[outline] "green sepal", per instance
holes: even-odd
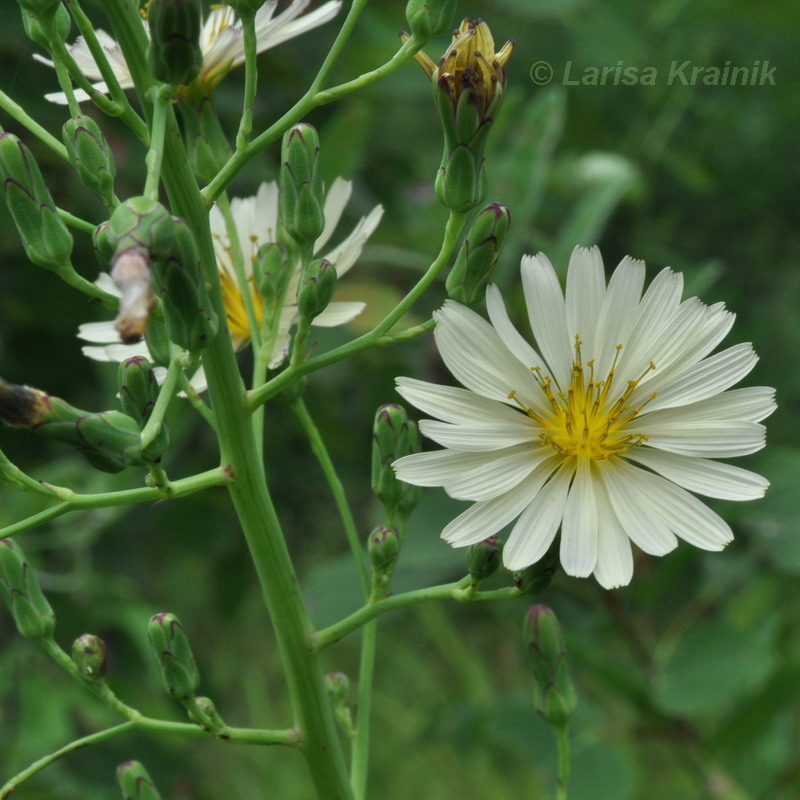
[[[150,0],[147,17],[151,41],[148,53],[148,66],[151,73],[157,80],[168,84],[183,85],[190,83],[200,72],[203,62],[203,56],[200,44],[200,37],[202,25],[202,6],[199,0]]]
[[[20,235],[27,256],[35,265],[58,272],[70,268],[70,260],[73,244],[72,236],[60,217],[38,166],[32,154],[22,141],[12,134],[4,132],[0,134],[0,176],[3,180],[4,198]]]
[[[118,370],[118,382],[121,411],[134,419],[141,429],[145,426],[151,415],[159,393],[159,386],[150,364],[146,358],[137,355],[120,363]],[[149,462],[159,460],[169,445],[169,434],[166,425],[162,423],[159,433],[155,438],[142,452],[143,459]]]
[[[35,43],[47,50],[51,49],[48,34],[48,28],[60,41],[64,41],[68,38],[71,27],[71,17],[65,6],[60,2],[52,18],[39,18],[25,8],[21,7],[23,24],[26,35]]]
[[[503,542],[496,536],[492,536],[467,548],[466,563],[468,573],[473,580],[478,583],[486,579],[496,572],[502,562],[502,556]]]
[[[297,305],[300,316],[310,321],[317,316],[329,305],[335,290],[337,278],[336,271],[332,264],[325,259],[318,259],[309,263],[304,271],[298,291],[297,298]]]
[[[482,155],[478,161],[472,151],[467,145],[459,145],[448,154],[445,161],[437,174],[435,182],[435,191],[440,203],[454,211],[461,212],[469,211],[481,202],[486,190],[486,180],[484,172]]]
[[[73,642],[71,650],[72,659],[81,675],[85,678],[91,680],[100,680],[105,676],[107,665],[107,652],[105,643],[101,638],[93,634],[83,634]]]
[[[216,708],[215,704],[210,698],[203,696],[195,697],[195,703],[187,705],[187,711],[190,718],[206,730],[215,734],[219,734],[224,730],[226,726]]]
[[[151,317],[148,326],[145,339],[150,354],[154,363],[159,366],[168,367],[170,360],[170,342],[169,335],[165,321]]]
[[[114,211],[110,218],[107,236],[109,246],[113,247],[116,255],[130,249],[138,249],[146,252],[152,261],[167,259],[175,245],[176,231],[174,222],[168,210],[156,200],[145,196],[135,196],[121,203]]]
[[[55,615],[20,547],[12,539],[1,539],[0,544],[0,594],[13,615],[18,630],[23,636],[36,640],[52,639],[55,623]]]
[[[67,120],[62,129],[62,137],[70,160],[80,179],[88,188],[96,193],[107,206],[111,207],[115,205],[114,184],[116,167],[112,152],[100,128],[92,118],[86,115],[78,115]]]
[[[448,30],[451,26],[456,12],[457,0],[408,0],[405,11],[408,24],[413,35],[421,40],[427,40]]]
[[[128,761],[119,765],[116,774],[118,783],[122,792],[123,800],[161,800],[161,797],[147,771],[139,761]]]
[[[163,683],[170,695],[183,703],[189,703],[195,696],[200,684],[200,676],[188,640],[179,620],[173,613],[160,613],[153,616],[149,622],[148,631],[151,647],[157,659]]]

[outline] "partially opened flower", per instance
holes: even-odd
[[[263,183],[254,197],[231,199],[231,207],[253,307],[259,324],[263,325],[266,310],[253,282],[253,261],[261,245],[277,241],[278,207],[278,188],[276,182]],[[352,192],[352,182],[336,178],[326,196],[324,207],[325,227],[315,244],[314,251],[329,261],[340,277],[350,269],[359,257],[366,241],[378,225],[383,213],[383,206],[377,206],[366,216],[360,219],[350,234],[338,245],[327,251],[323,251],[333,234]],[[215,205],[210,212],[210,225],[214,241],[227,321],[234,347],[239,351],[250,343],[251,333],[242,290],[237,280],[233,260],[233,249],[222,212]],[[94,360],[120,362],[134,355],[149,356],[145,341],[131,345],[121,343],[113,321],[82,324],[77,335],[95,346],[83,346],[83,353]],[[290,332],[297,315],[296,294],[301,264],[288,265],[292,272],[281,307],[280,318],[274,327],[275,333],[269,365],[272,369],[279,366],[285,358],[290,340]],[[366,305],[362,302],[334,302],[312,321],[314,326],[331,327],[344,324],[355,318]],[[96,283],[111,294],[120,294],[108,275],[101,275]],[[201,369],[191,381],[195,389],[201,391],[207,386]]]
[[[436,315],[435,341],[446,366],[465,388],[440,386],[405,377],[397,379],[399,394],[436,420],[422,420],[420,430],[446,449],[411,455],[394,462],[400,479],[419,486],[442,486],[454,498],[477,501],[443,529],[442,537],[454,546],[467,546],[488,538],[516,519],[502,554],[507,567],[519,571],[544,556],[560,528],[560,560],[567,575],[592,575],[607,589],[628,584],[633,570],[631,542],[650,555],[663,555],[677,546],[678,537],[704,550],[720,550],[733,538],[729,525],[691,493],[732,500],[761,498],[769,483],[756,473],[710,459],[747,455],[764,447],[766,430],[759,422],[775,410],[774,389],[763,387],[729,389],[751,371],[757,360],[751,344],[739,344],[709,356],[730,329],[735,317],[720,304],[707,306],[694,297],[681,302],[683,277],[665,268],[644,292],[645,263],[625,258],[606,284],[600,251],[577,248],[570,261],[565,298],[551,263],[542,255],[522,258],[522,279],[530,324],[538,346],[538,353],[512,325],[497,287],[489,286],[486,298],[490,323],[466,307],[449,300]]]
[[[200,38],[200,46],[203,56],[202,68],[196,80],[204,93],[210,92],[228,72],[245,62],[242,23],[229,5],[219,4],[213,6],[204,23]],[[263,52],[323,24],[333,18],[341,8],[341,0],[331,0],[310,13],[300,16],[309,4],[310,0],[293,0],[287,8],[275,17],[278,0],[269,0],[257,11],[255,19],[258,53]],[[98,28],[95,33],[116,78],[124,89],[133,88],[133,81],[119,44],[104,30]],[[106,93],[109,87],[102,81],[102,75],[84,37],[80,37],[67,48],[80,69],[98,91]],[[66,96],[59,92],[45,95],[46,99],[59,104],[67,104]],[[79,103],[88,100],[89,95],[78,89],[75,94]],[[52,66],[51,61],[39,55],[34,55],[35,59]]]

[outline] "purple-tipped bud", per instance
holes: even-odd
[[[395,529],[384,526],[378,526],[369,534],[367,548],[368,556],[374,572],[386,572],[394,568],[400,549],[399,535]]]
[[[0,544],[0,595],[8,606],[13,616],[18,629],[23,636],[36,640],[52,639],[55,622],[55,614],[36,580],[34,572],[30,567],[21,548],[12,539],[1,539]]]
[[[310,263],[304,271],[297,296],[297,305],[300,315],[310,321],[319,315],[331,302],[335,289],[337,278],[337,274],[333,265],[325,259],[318,259]]]
[[[305,250],[312,246],[324,229],[324,192],[319,157],[319,140],[316,130],[311,125],[300,123],[291,128],[283,137],[281,156],[281,169],[279,181],[279,223],[301,249]]]
[[[195,696],[200,683],[200,677],[188,639],[177,617],[170,613],[158,613],[151,618],[148,628],[150,644],[158,662],[163,682],[168,692],[179,701],[187,704]]]
[[[105,642],[99,637],[92,634],[84,634],[76,639],[72,645],[72,658],[79,672],[82,676],[91,680],[99,680],[105,676],[107,667],[107,652]]]
[[[372,490],[386,509],[398,509],[412,488],[397,478],[392,467],[395,460],[418,450],[419,436],[416,424],[410,421],[404,408],[398,404],[386,404],[377,410],[373,428],[372,468],[371,477]]]
[[[503,542],[496,536],[492,536],[467,548],[466,561],[468,573],[476,583],[484,580],[493,574],[501,565]]]
[[[122,791],[123,800],[161,800],[161,797],[147,771],[139,761],[128,761],[119,765],[117,769],[117,780]]]
[[[342,672],[336,672],[326,675],[325,681],[327,693],[332,700],[337,704],[345,702],[349,694],[350,688],[350,682],[348,677]]]

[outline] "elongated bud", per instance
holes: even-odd
[[[28,258],[36,265],[57,272],[70,268],[70,260],[73,244],[72,236],[60,217],[37,164],[30,150],[13,134],[2,132],[0,136],[0,176],[3,180],[4,199],[15,222]]]
[[[495,573],[501,564],[503,543],[497,536],[492,536],[467,548],[466,563],[468,572],[475,582],[483,581]]]
[[[319,141],[316,130],[312,126],[303,123],[295,126],[284,135],[281,154],[281,168],[279,186],[279,223],[303,251],[311,248],[324,229],[324,191],[319,159]]]
[[[253,263],[253,271],[257,288],[265,304],[269,307],[284,296],[292,276],[288,254],[285,247],[279,243],[272,242],[264,244],[260,247]]]
[[[169,84],[182,85],[190,83],[199,74],[203,61],[203,57],[200,45],[200,36],[202,24],[202,7],[199,0],[150,0],[147,17],[151,36],[151,44],[148,54],[148,64],[151,74],[158,80]]]
[[[158,613],[151,618],[148,629],[150,643],[159,665],[163,682],[169,694],[184,703],[189,702],[195,695],[199,686],[200,678],[188,640],[177,617],[170,613]]]
[[[415,485],[407,484],[406,489],[397,507],[398,512],[402,518],[407,518],[419,502],[421,495],[421,487]],[[422,438],[417,423],[413,420],[409,419],[407,424],[408,436],[407,440],[408,444],[407,453],[412,454],[419,453],[422,449]]]
[[[399,535],[395,529],[384,526],[377,526],[370,534],[368,538],[367,549],[369,559],[374,572],[385,572],[394,568],[400,549]]]
[[[121,362],[118,371],[118,380],[120,403],[123,412],[134,419],[140,428],[144,427],[151,415],[159,393],[159,387],[154,373],[148,360],[140,356],[136,356]],[[154,440],[142,453],[143,458],[149,461],[161,458],[169,443],[169,436],[166,425],[162,424],[161,430]]]
[[[71,17],[65,6],[59,2],[54,14],[51,18],[36,16],[25,8],[21,8],[24,29],[26,34],[31,40],[45,49],[50,50],[50,42],[48,36],[48,31],[61,41],[66,41],[69,35],[71,24]]]
[[[100,128],[92,118],[86,115],[79,115],[69,119],[62,128],[62,136],[69,158],[81,181],[90,189],[95,192],[107,206],[113,206],[115,201],[114,190],[114,180],[116,173],[116,165],[110,148]]]
[[[446,288],[450,297],[458,302],[468,305],[473,305],[483,299],[486,285],[490,279],[505,242],[509,228],[511,217],[509,210],[501,204],[493,203],[486,207],[474,220],[446,281]]]
[[[175,218],[174,223],[175,247],[167,258],[154,261],[154,271],[161,294],[170,339],[184,349],[194,351],[204,348],[212,341],[218,330],[218,317],[211,304],[203,278],[199,254],[194,241],[194,237],[185,221]]]
[[[387,510],[397,508],[404,499],[409,485],[397,479],[391,464],[397,459],[411,453],[416,435],[416,424],[412,428],[405,409],[397,404],[386,404],[377,410],[373,428],[372,469],[372,490]]]
[[[406,17],[410,30],[417,38],[426,40],[446,31],[451,27],[457,6],[457,0],[408,0],[406,7]]]
[[[1,539],[0,544],[0,594],[11,612],[19,631],[23,636],[36,640],[48,639],[52,637],[55,625],[55,614],[43,593],[20,547],[12,539]]]
[[[151,318],[148,324],[147,332],[145,338],[149,352],[154,363],[159,366],[168,367],[170,360],[170,342],[166,322],[155,318]]]
[[[92,634],[83,634],[72,643],[72,658],[80,674],[86,678],[93,680],[99,680],[105,676],[107,667],[107,652],[105,642],[99,637]]]
[[[577,698],[569,674],[561,627],[555,614],[548,606],[540,604],[530,608],[525,618],[524,627],[524,637],[529,649],[535,682],[534,691],[537,710],[550,724],[560,726],[565,724],[577,706]]]
[[[11,426],[28,428],[38,433],[70,444],[97,468],[109,472],[117,472],[128,466],[143,463],[142,459],[138,425],[135,420],[122,412],[114,411],[91,413],[75,408],[63,400],[31,387],[6,383],[0,379],[0,419]]]
[[[161,797],[147,771],[139,761],[127,761],[118,766],[116,775],[122,794],[123,800],[161,800]]]
[[[337,277],[335,269],[331,263],[325,259],[318,259],[310,263],[304,271],[297,297],[297,306],[300,315],[308,320],[315,318],[329,305],[335,290]]]
[[[560,566],[558,543],[557,540],[539,561],[521,571],[515,572],[513,576],[514,584],[522,594],[537,595],[542,593],[551,583]]]

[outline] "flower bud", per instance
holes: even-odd
[[[94,634],[84,634],[76,639],[72,645],[72,658],[79,672],[83,677],[93,680],[99,680],[105,676],[107,665],[107,655],[106,646],[103,640]]]
[[[485,287],[491,276],[506,240],[511,218],[509,210],[501,204],[493,203],[486,207],[474,220],[446,281],[446,289],[452,299],[467,305],[472,305],[483,299]]]
[[[38,433],[70,444],[97,468],[109,472],[117,472],[128,466],[143,463],[138,426],[135,420],[122,412],[114,411],[91,413],[75,408],[63,400],[35,388],[7,383],[0,379],[0,420],[13,426],[28,428]]]
[[[335,290],[337,277],[335,269],[331,263],[324,258],[310,262],[304,271],[297,297],[297,306],[300,315],[310,321],[321,313],[329,305]]]
[[[386,509],[396,509],[404,499],[409,486],[397,478],[392,467],[394,461],[412,452],[413,440],[418,436],[415,423],[412,428],[404,408],[397,404],[386,404],[377,410],[373,428],[372,468],[371,479],[372,490]]]
[[[114,185],[116,167],[113,155],[103,133],[95,121],[87,115],[79,115],[67,120],[62,129],[62,136],[69,158],[81,181],[99,196],[105,205],[113,206],[115,202]]]
[[[169,694],[184,703],[189,702],[195,695],[200,683],[200,678],[188,640],[177,617],[170,613],[158,613],[151,618],[148,629],[150,643],[159,665],[163,682]]]
[[[17,0],[18,4],[25,10],[34,15],[42,15],[46,17],[50,17],[56,13],[57,7],[61,4],[61,0]]]
[[[241,16],[248,14],[253,14],[263,6],[263,0],[227,0],[227,4],[234,8],[235,11]]]
[[[466,562],[468,573],[476,583],[484,580],[494,574],[501,564],[503,543],[496,535],[490,537],[468,548],[466,556]]]
[[[0,544],[0,595],[8,606],[13,616],[19,632],[25,637],[37,640],[51,639],[55,624],[55,614],[43,593],[20,547],[12,539],[1,539]]]
[[[0,177],[3,181],[5,200],[19,233],[28,258],[38,266],[58,272],[70,268],[70,260],[73,244],[72,236],[60,217],[34,157],[22,141],[12,134],[4,132],[0,134]]]
[[[535,595],[542,593],[549,586],[558,570],[560,564],[558,548],[558,542],[554,542],[545,555],[537,562],[520,571],[514,573],[513,577],[515,585],[522,594]]]
[[[265,304],[268,308],[284,296],[292,275],[288,255],[284,246],[275,242],[270,242],[260,246],[253,263],[253,270],[256,286]]]
[[[555,614],[548,606],[540,604],[530,608],[525,618],[523,634],[529,649],[535,679],[534,690],[537,711],[551,724],[560,726],[566,723],[577,706],[577,698],[569,674],[561,627]]]
[[[311,125],[300,123],[289,130],[283,137],[281,156],[281,169],[279,183],[279,223],[302,250],[310,250],[324,228],[324,196],[322,175],[319,163],[319,141],[316,130]]]
[[[228,160],[232,152],[229,143],[221,126],[211,98],[203,94],[193,102],[183,102],[179,105],[182,115],[186,132],[186,140],[193,171],[202,181],[210,182]],[[187,92],[187,97],[193,97],[195,92]]]
[[[400,546],[398,534],[395,529],[384,526],[378,526],[369,534],[367,546],[368,556],[374,572],[387,572],[393,568],[399,554]]]
[[[407,517],[419,502],[421,495],[421,487],[415,485],[407,484],[405,492],[397,507],[398,513],[403,517]],[[419,453],[422,449],[422,438],[417,423],[413,420],[408,420],[407,426],[408,430],[408,454],[412,454]]]
[[[117,769],[117,780],[122,791],[123,800],[161,800],[160,796],[147,771],[139,761],[128,761],[119,765]]]
[[[326,675],[325,679],[326,689],[329,696],[335,704],[346,702],[350,689],[349,679],[343,672],[336,672]]]
[[[110,269],[115,247],[114,239],[110,235],[110,229],[108,221],[96,225],[92,235],[92,242],[99,262],[104,270]]]
[[[449,29],[451,25],[456,12],[457,0],[408,0],[406,7],[406,18],[412,33],[419,39],[427,40]]]
[[[60,1],[52,18],[36,16],[25,8],[21,8],[24,29],[27,36],[35,43],[47,50],[51,49],[48,35],[48,31],[60,41],[65,41],[69,35],[71,24],[71,17],[65,6]]]
[[[206,729],[213,733],[217,733],[221,731],[226,727],[224,722],[218,712],[214,703],[210,698],[204,696],[200,696],[195,699],[195,703],[193,707],[189,707],[189,714],[192,719]]]
[[[123,412],[134,419],[141,429],[148,421],[155,405],[159,392],[158,384],[150,364],[144,357],[136,356],[121,362],[118,371],[118,380],[120,403]],[[141,454],[148,461],[160,459],[169,444],[169,435],[166,426],[162,424],[160,431],[153,441]]]
[[[199,73],[203,63],[203,57],[200,45],[200,36],[202,24],[202,8],[199,0],[151,0],[148,7],[147,19],[151,37],[151,44],[148,53],[148,64],[151,74],[159,81],[170,84],[181,85],[190,83]]]
[[[145,340],[150,354],[154,363],[159,366],[168,367],[170,360],[170,343],[168,330],[165,322],[159,319],[151,318],[148,324]]]

